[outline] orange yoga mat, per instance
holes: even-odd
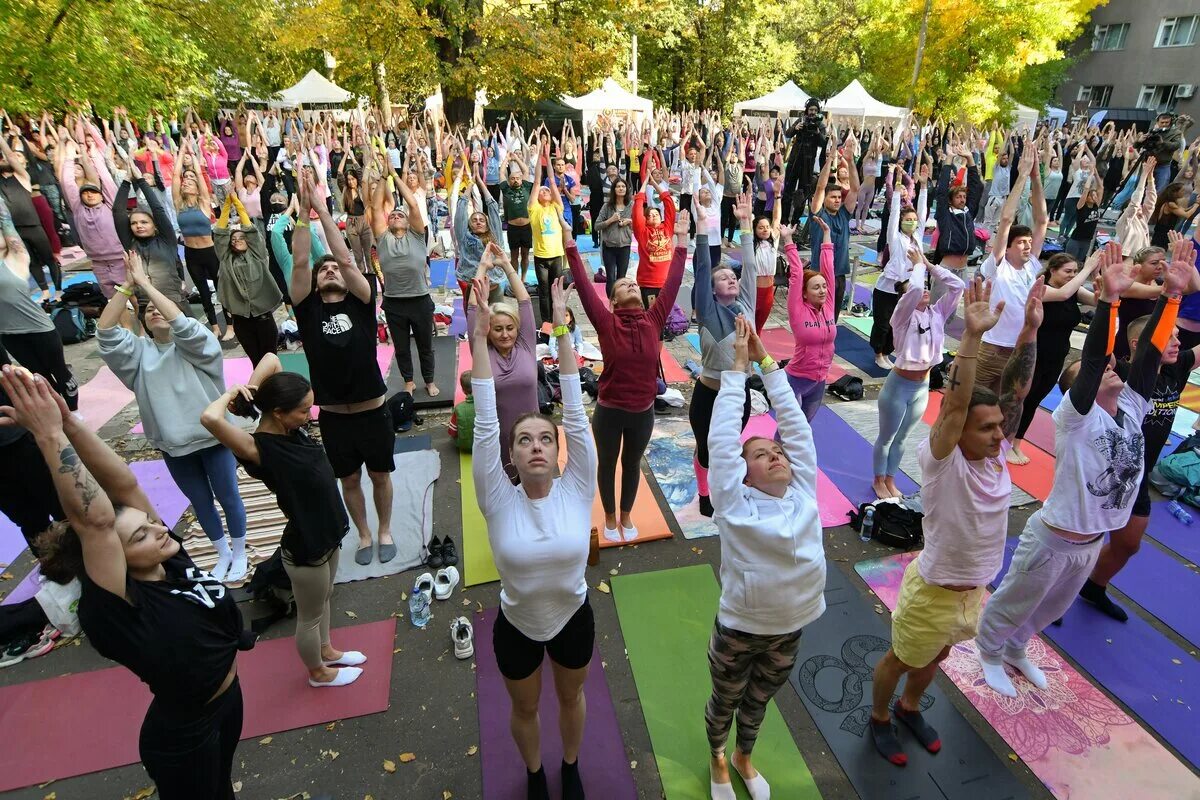
[[[1185,387],[1181,397],[1180,404],[1193,411],[1200,412],[1200,386],[1188,383]]]
[[[647,481],[644,472],[639,471],[638,493],[632,512],[632,517],[639,534],[637,538],[627,542],[610,542],[600,535],[600,547],[618,547],[627,544],[637,544],[660,539],[670,538],[673,534]],[[604,527],[604,515],[598,491],[593,499],[592,514],[592,523],[602,534]],[[615,474],[616,500],[620,503],[620,491],[622,476],[621,466],[618,461]],[[567,460],[566,447],[560,448],[559,459],[560,468],[565,467]]]
[[[1009,465],[1012,483],[1037,499],[1044,502],[1049,495],[1053,480],[1055,459],[1027,441],[1022,451],[1030,458],[1029,464],[1021,466]],[[929,402],[922,420],[932,426],[936,421],[944,395],[941,391],[929,393]]]

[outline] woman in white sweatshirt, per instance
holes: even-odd
[[[767,354],[749,322],[737,318],[733,368],[723,372],[709,436],[711,498],[722,547],[720,605],[708,652],[713,691],[704,713],[711,752],[710,771],[712,800],[735,799],[724,750],[733,718],[738,717],[737,748],[731,760],[754,800],[770,798],[769,784],[752,766],[750,756],[768,702],[786,681],[795,663],[803,627],[824,613],[825,558],[817,499],[815,447],[810,427],[783,370]],[[768,395],[776,412],[780,441],[753,436],[743,444],[740,439],[748,362],[759,363]]]
[[[191,504],[204,531],[220,556],[210,573],[220,581],[240,581],[248,572],[245,551],[246,513],[237,485],[236,462],[231,452],[200,424],[200,415],[211,402],[225,393],[222,351],[218,338],[205,326],[188,317],[149,281],[141,258],[134,250],[126,254],[126,283],[116,288],[98,322],[99,353],[106,364],[137,399],[146,439],[163,454],[168,471]],[[143,322],[149,336],[138,336],[120,324],[135,288],[148,296]],[[225,540],[225,531],[214,504],[214,496],[224,510],[233,547]]]

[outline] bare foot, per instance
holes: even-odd
[[[886,479],[885,483],[892,497],[898,498],[903,497],[903,493],[899,491],[895,483],[894,477],[889,475]]]
[[[1030,459],[1015,444],[1006,454],[1006,459],[1010,464],[1017,465],[1025,465],[1030,463]]]
[[[723,754],[719,756],[714,756],[710,758],[710,775],[712,783],[723,784],[728,784],[732,783],[727,760]]]
[[[440,390],[435,383],[431,382],[426,384],[426,388],[427,394],[431,397],[435,397],[440,394]]]
[[[887,484],[886,478],[877,476],[873,479],[872,488],[879,499],[887,499],[893,497],[892,491]]]

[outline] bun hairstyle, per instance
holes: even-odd
[[[267,414],[277,411],[291,411],[298,407],[311,389],[311,383],[300,374],[291,372],[279,372],[267,378],[254,394],[253,405],[240,395],[235,396],[232,410],[234,414],[252,419],[258,418],[260,412]]]
[[[37,555],[41,573],[49,580],[64,586],[84,572],[84,562],[81,541],[69,523],[64,521],[55,521],[33,541],[33,548]]]

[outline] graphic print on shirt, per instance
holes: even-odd
[[[335,345],[340,346],[348,339],[353,327],[352,319],[345,313],[339,313],[322,320],[322,333],[326,340]]]
[[[1119,429],[1107,431],[1091,443],[1109,464],[1096,479],[1086,483],[1088,491],[1095,496],[1107,498],[1100,508],[1105,509],[1124,509],[1135,495],[1142,476],[1144,441],[1141,431],[1131,434]]]
[[[185,572],[186,579],[194,582],[192,588],[187,590],[177,589],[172,589],[171,594],[182,597],[211,609],[216,608],[216,603],[223,599],[227,590],[225,586],[210,574],[195,567],[188,567]]]
[[[918,335],[923,335],[929,332],[931,328],[929,326],[923,327],[921,326],[919,320],[917,323],[917,331]]]

